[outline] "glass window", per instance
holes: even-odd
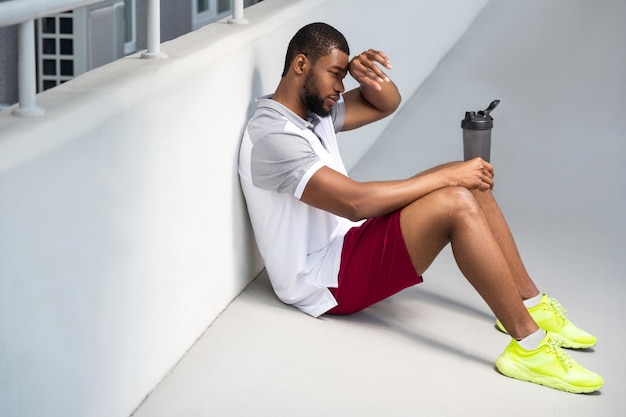
[[[231,0],[218,0],[218,13],[222,13],[230,11],[231,4]]]
[[[56,75],[56,60],[49,59],[45,59],[44,61],[43,59],[43,74],[46,75]]]
[[[62,76],[73,76],[74,74],[74,64],[73,60],[60,60],[60,72]]]
[[[125,39],[124,40],[124,51],[126,55],[133,53],[137,50],[136,43],[136,0],[124,0]]]
[[[80,19],[81,13],[77,15],[72,11],[67,11],[57,15],[38,19],[37,44],[37,73],[38,91],[43,91],[55,87],[81,73],[81,63],[77,64],[76,58],[77,48],[80,48],[80,42],[75,42],[75,36],[79,36],[82,26],[79,22],[74,28],[74,19]]]
[[[124,5],[125,30],[125,42],[133,41],[133,27],[134,23],[133,12],[132,8],[133,8],[132,0],[125,0]]]
[[[63,18],[63,17],[59,19],[59,33],[64,34],[72,34],[73,32],[73,19],[71,18]]]
[[[228,16],[232,11],[231,0],[192,0],[192,9],[193,13],[192,18],[192,25],[194,30]]]
[[[47,55],[52,55],[56,54],[56,39],[53,39],[45,38],[41,41],[43,41],[43,53]]]
[[[56,86],[57,85],[56,81],[52,80],[44,80],[43,83],[43,89],[46,90],[50,89]]]
[[[211,0],[197,0],[197,5],[196,12],[198,13],[202,13],[208,11],[210,6],[209,5],[209,1]]]
[[[74,51],[73,50],[73,39],[61,39],[59,40],[60,46],[60,54],[63,55],[73,55]]]
[[[56,19],[53,17],[48,17],[43,19],[43,33],[56,33]]]

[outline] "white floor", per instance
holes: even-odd
[[[494,97],[502,100],[494,115],[492,160],[497,172],[496,194],[514,232],[528,269],[542,288],[570,309],[570,319],[597,335],[600,343],[593,349],[569,352],[577,361],[605,377],[605,387],[598,393],[587,395],[570,394],[507,378],[495,371],[493,364],[509,339],[495,329],[493,315],[457,270],[450,252],[446,250],[426,274],[424,283],[353,316],[313,319],[277,301],[263,273],[227,309],[134,414],[138,417],[181,416],[427,416],[623,416],[626,364],[623,353],[626,284],[622,267],[626,242],[626,24],[626,2],[622,0],[504,0],[492,2],[413,98],[409,96],[392,126],[352,172],[357,179],[403,178],[435,164],[462,157],[460,120],[466,110],[482,110]],[[414,53],[426,39],[407,39],[407,53]]]

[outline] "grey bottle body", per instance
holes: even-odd
[[[461,126],[463,130],[463,148],[465,161],[479,157],[490,163],[491,143],[491,134],[493,126],[493,119],[489,113],[499,104],[500,100],[495,100],[490,103],[489,108],[477,112],[473,111],[466,112],[465,117],[461,122]]]
[[[463,142],[464,160],[467,161],[476,157],[480,157],[490,163],[491,139],[491,129],[485,129],[481,130],[463,129]]]

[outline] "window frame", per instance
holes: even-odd
[[[192,30],[195,30],[233,14],[232,1],[230,1],[228,9],[218,14],[218,0],[208,0],[208,9],[198,13],[199,1],[201,0],[191,0],[192,16]]]

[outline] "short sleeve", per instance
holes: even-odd
[[[284,127],[287,121],[281,121],[268,119],[259,121],[262,125],[262,129],[256,129],[254,124],[247,127],[252,144],[251,155],[251,178],[254,185],[260,188],[293,195],[299,198],[297,191],[303,178],[310,178],[312,169],[318,168],[320,164],[320,159],[313,149],[308,141],[295,131],[290,131]]]

